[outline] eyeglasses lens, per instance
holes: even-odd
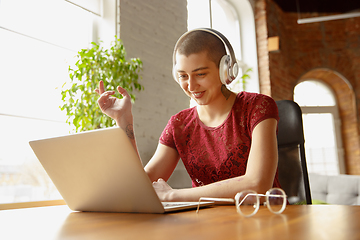
[[[239,193],[238,196],[239,198],[237,202],[238,206],[237,207],[240,212],[245,216],[250,216],[256,213],[258,209],[259,205],[259,200],[256,192],[250,190],[248,191],[244,191]]]
[[[274,213],[282,213],[286,205],[286,196],[284,192],[280,189],[272,189],[267,192],[267,199],[270,212],[271,211]]]

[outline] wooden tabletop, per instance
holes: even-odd
[[[78,240],[85,239],[167,239],[207,239],[292,239],[318,240],[323,239],[360,239],[360,206],[320,205],[304,205],[302,206],[287,206],[286,210],[280,215],[273,214],[265,207],[261,207],[259,211],[255,216],[248,218],[243,217],[237,213],[234,206],[218,206],[202,209],[198,214],[194,211],[189,211],[167,214],[142,214],[73,212],[66,206],[58,206],[0,211],[0,239],[74,239]]]

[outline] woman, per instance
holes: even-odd
[[[184,110],[173,116],[169,121],[160,138],[156,152],[144,168],[148,174],[159,197],[163,201],[196,201],[201,197],[220,197],[233,198],[237,192],[244,190],[253,190],[259,193],[264,193],[272,187],[279,187],[277,176],[277,141],[276,136],[278,117],[277,105],[270,97],[260,94],[243,92],[236,94],[227,89],[220,79],[219,67],[226,50],[224,43],[216,34],[203,29],[199,29],[186,33],[175,46],[174,55],[174,73],[175,79],[186,94],[197,102],[197,107]],[[103,83],[100,81],[98,92],[100,96],[98,103],[104,113],[116,120],[118,126],[126,132],[136,151],[137,149],[133,127],[130,97],[124,89],[118,86],[118,91],[124,98],[120,100],[112,96],[115,91],[105,91]],[[193,188],[181,189],[172,189],[166,182],[175,168],[181,158],[192,180]]]

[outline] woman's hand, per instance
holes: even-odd
[[[115,120],[118,126],[124,129],[128,128],[128,124],[132,124],[133,121],[131,109],[132,107],[131,98],[124,88],[123,90],[119,85],[117,88],[118,92],[124,97],[121,99],[114,97],[115,91],[105,91],[104,85],[103,81],[99,81],[99,88],[95,90],[100,96],[97,102],[102,112]]]
[[[171,195],[175,190],[170,187],[162,178],[157,179],[159,180],[153,182],[153,186],[158,196],[161,201],[166,202],[172,201],[171,199]]]

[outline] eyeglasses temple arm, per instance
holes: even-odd
[[[245,200],[248,196],[263,196],[261,195],[266,196],[262,194],[259,194],[255,193],[257,194],[253,193],[249,193],[245,195],[245,196],[238,205],[241,205]]]
[[[283,195],[277,195],[271,194],[267,195],[263,194],[258,194],[248,193],[250,194],[246,194],[245,196],[239,204],[240,205],[243,203],[248,196],[262,196],[267,197],[265,196],[272,197],[285,197],[286,199],[286,194],[285,196]]]
[[[234,203],[235,201],[234,199],[230,198],[216,198],[204,197],[200,197],[198,203],[198,205],[196,213],[198,213],[199,212],[200,204],[201,201],[219,202],[225,202]]]

